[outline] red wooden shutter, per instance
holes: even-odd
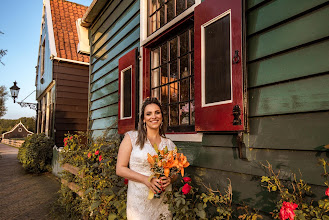
[[[194,14],[195,24],[195,131],[233,131],[244,130],[243,83],[242,52],[242,0],[206,0],[195,8]],[[209,65],[209,57],[211,57],[211,62],[216,65],[221,62],[220,59],[227,59],[226,64],[226,88],[230,86],[226,93],[229,98],[218,101],[207,102],[207,99],[213,99],[211,94],[219,94],[221,90],[217,89],[223,84],[216,83],[216,78],[221,78],[223,66],[219,65],[215,72],[213,65]],[[226,35],[227,44],[223,43],[226,48],[226,57],[223,52],[221,57],[217,56],[211,56],[211,51],[216,55],[221,48],[217,47],[223,39],[221,34],[224,33],[221,28],[223,26],[214,26],[221,22],[225,22],[221,18],[225,18]],[[233,112],[234,107],[238,113],[238,108],[240,108],[241,115],[234,117]],[[214,39],[215,44],[209,44],[208,39]],[[214,91],[208,88],[214,88],[215,92],[210,92],[206,93],[206,91]],[[214,87],[206,86],[206,82],[212,85]],[[207,43],[203,40],[207,37]],[[215,36],[212,38],[207,36]],[[237,52],[238,56],[234,56]]]
[[[126,54],[119,59],[119,90],[118,113],[118,134],[122,134],[128,131],[135,129],[136,109],[136,103],[137,105],[136,96],[136,78],[137,72],[136,74],[137,68],[137,48],[136,48]],[[125,94],[125,92],[129,91],[131,94]]]

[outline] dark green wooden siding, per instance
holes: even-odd
[[[279,169],[288,179],[290,173],[302,174],[304,180],[313,185],[313,190],[322,196],[324,192],[324,183],[321,177],[322,169],[317,163],[318,159],[322,157],[327,158],[328,153],[324,146],[329,144],[329,49],[329,1],[290,0],[246,0],[247,42],[247,84],[249,113],[248,118],[248,132],[244,133],[243,138],[245,159],[240,159],[235,134],[214,133],[210,134],[203,134],[202,143],[182,142],[175,142],[180,149],[187,155],[193,167],[188,171],[196,174],[196,180],[207,184],[211,183],[213,188],[224,187],[228,183],[227,178],[231,179],[235,201],[244,201],[264,211],[270,211],[269,197],[260,186],[260,177],[265,174],[262,164],[271,163],[275,169]]]
[[[118,116],[118,61],[122,56],[134,48],[139,47],[140,25],[139,26],[140,18],[139,9],[140,1],[131,0],[123,1],[115,0],[110,2],[90,29],[91,49],[90,85],[90,97],[89,128],[92,132],[94,137],[100,136],[108,128],[113,128],[113,133],[116,128],[116,123]]]

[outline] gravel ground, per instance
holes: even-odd
[[[0,219],[7,220],[12,219],[23,220],[27,219],[29,220],[50,219],[49,214],[52,204],[57,198],[56,192],[60,189],[60,184],[54,176],[50,173],[39,175],[26,173],[17,159],[18,149],[0,143]]]

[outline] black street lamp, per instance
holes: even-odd
[[[29,95],[28,95],[25,99],[20,102],[16,102],[22,107],[28,107],[33,110],[37,111],[37,103],[31,103],[23,102],[26,98],[31,95],[34,91]],[[14,104],[15,103],[15,99],[19,96],[18,95],[20,88],[17,86],[17,82],[15,81],[13,86],[11,87],[10,88],[11,95],[14,100]]]
[[[15,81],[13,86],[11,87],[10,88],[11,95],[14,100],[14,104],[15,103],[15,99],[19,96],[18,95],[20,89],[17,85],[17,82]]]

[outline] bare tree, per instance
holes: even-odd
[[[7,54],[7,50],[1,49],[0,50],[0,62],[3,66],[5,64],[1,61],[2,57],[6,55]],[[4,34],[4,33],[0,31],[0,34]]]
[[[6,87],[4,86],[0,86],[0,118],[4,116],[6,113],[7,109],[5,105],[5,102],[7,98],[8,93]]]

